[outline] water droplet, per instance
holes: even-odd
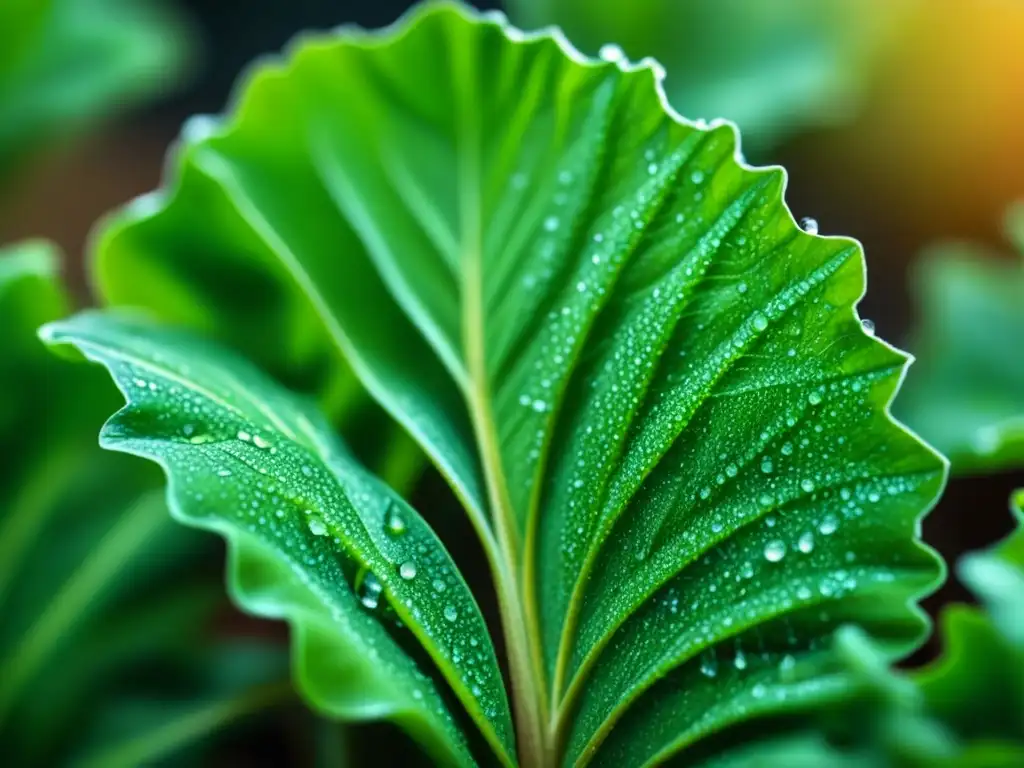
[[[760,313],[755,313],[752,319],[753,328],[757,331],[763,331],[767,329],[768,325],[767,317]]]
[[[603,60],[607,62],[613,63],[621,61],[624,57],[623,49],[617,45],[609,43],[601,46],[599,50],[599,57]]]
[[[378,607],[380,595],[383,589],[382,585],[375,575],[371,572],[366,572],[359,589],[359,598],[361,603],[367,608],[372,610]]]
[[[399,536],[405,533],[407,529],[404,519],[393,509],[389,509],[385,521],[385,528],[387,532],[395,536]]]
[[[737,289],[740,294],[744,294],[747,292],[748,288],[747,284],[744,282],[738,283]]]
[[[446,583],[442,579],[438,578],[433,580],[432,585],[435,591],[439,593],[444,592],[447,588]]]
[[[764,548],[764,558],[770,562],[779,562],[784,558],[786,551],[786,544],[780,540],[776,539],[767,543]]]
[[[822,401],[822,397],[820,393],[816,391],[813,391],[808,394],[807,398],[809,405],[819,405]]]
[[[399,573],[402,579],[407,580],[412,580],[417,575],[417,569],[415,563],[411,560],[401,563],[399,569]]]
[[[803,491],[809,493],[815,489],[815,485],[812,479],[806,478],[800,481],[800,486]]]
[[[823,535],[831,535],[838,529],[838,520],[834,515],[830,514],[825,516],[818,527],[819,532]]]
[[[458,611],[454,605],[449,604],[444,607],[443,614],[445,619],[450,622],[455,622],[458,617]]]
[[[864,331],[869,335],[875,335],[875,325],[873,321],[869,319],[862,319],[861,324]]]
[[[219,469],[216,473],[218,477],[228,477],[232,475],[231,470],[227,469]]]
[[[738,648],[734,659],[734,665],[736,669],[740,670],[744,670],[747,666],[747,660],[745,654]]]
[[[751,692],[753,697],[759,699],[763,698],[766,694],[767,690],[765,685],[761,683],[756,683],[751,690]]]
[[[324,522],[319,517],[311,517],[308,522],[309,531],[317,536],[323,536],[327,534],[327,528]]]
[[[799,551],[806,554],[812,552],[814,548],[814,538],[812,532],[805,532],[799,537],[798,546]]]
[[[558,216],[549,216],[544,220],[543,225],[544,229],[548,232],[553,232],[557,230],[559,226],[560,222]]]
[[[718,667],[717,657],[714,649],[710,649],[702,654],[700,666],[701,672],[707,677],[712,678],[716,676]]]
[[[699,184],[704,181],[705,175],[703,171],[699,170],[696,170],[691,173],[691,181],[695,184]]]
[[[265,449],[269,448],[271,444],[264,438],[257,434],[253,436],[252,440],[255,446],[261,449]]]
[[[814,235],[818,234],[819,228],[818,222],[813,218],[809,217],[805,217],[800,220],[800,225],[803,230],[808,233]]]
[[[774,468],[772,459],[766,456],[762,459],[761,466],[761,471],[766,474],[771,474]]]

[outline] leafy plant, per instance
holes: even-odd
[[[106,447],[155,459],[167,472],[172,512],[180,521],[219,532],[231,543],[230,587],[236,602],[252,612],[291,621],[298,687],[315,707],[340,718],[395,720],[441,762],[653,764],[683,751],[692,761],[728,759],[729,743],[783,733],[792,717],[846,697],[853,687],[829,641],[836,627],[851,622],[865,629],[890,659],[917,647],[927,623],[911,601],[936,585],[941,563],[916,540],[918,520],[942,488],[945,464],[887,414],[906,357],[864,332],[853,308],[864,289],[863,258],[856,242],[803,233],[784,204],[781,170],[755,171],[738,162],[732,126],[696,127],[665,108],[655,67],[585,60],[556,33],[522,34],[496,16],[435,2],[380,36],[350,30],[304,38],[285,58],[252,70],[226,119],[197,118],[183,132],[166,189],[131,205],[100,228],[94,264],[98,287],[109,304],[144,306],[151,318],[91,313],[45,327],[47,341],[71,344],[108,368],[128,402],[102,431]],[[469,588],[423,517],[353,460],[322,414],[346,368],[419,444],[452,486],[478,533],[497,591],[512,688],[507,697],[491,640]],[[507,698],[514,702],[518,748],[514,745]],[[291,394],[264,371],[316,398]]]
[[[752,0],[635,0],[626,4],[615,0],[515,0],[511,5],[514,20],[529,28],[550,24],[559,25],[586,53],[630,57],[654,56],[667,68],[666,91],[672,106],[689,117],[728,118],[739,124],[747,147],[760,151],[803,128],[835,123],[850,113],[859,99],[875,57],[909,5],[906,1],[780,0],[769,3]]]
[[[1011,263],[976,246],[951,244],[935,248],[922,258],[918,271],[917,288],[921,320],[913,344],[919,360],[898,403],[901,416],[949,457],[956,472],[976,472],[1024,466],[1024,365],[1019,356],[1006,352],[1024,346],[1024,262]],[[1017,205],[1007,216],[1007,230],[1014,243],[1024,255],[1024,207]]]

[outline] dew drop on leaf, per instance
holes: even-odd
[[[819,226],[816,219],[809,217],[805,217],[800,220],[800,225],[803,230],[808,233],[814,235],[818,234]]]
[[[445,619],[450,622],[455,622],[458,617],[458,611],[454,605],[449,604],[444,607],[443,614]]]
[[[389,509],[385,519],[385,528],[388,533],[394,536],[398,536],[402,535],[406,532],[407,528],[405,521],[394,509]]]
[[[402,563],[399,568],[399,573],[402,579],[407,580],[412,580],[417,575],[417,568],[415,564],[411,559]]]
[[[383,589],[381,583],[372,572],[366,572],[359,589],[359,599],[363,606],[371,610],[378,607],[380,595]]]
[[[822,520],[818,528],[819,532],[824,535],[830,535],[836,531],[838,527],[838,520],[833,514],[828,514]]]
[[[700,668],[702,673],[707,677],[712,678],[716,676],[718,667],[717,657],[714,649],[710,649],[702,654]]]
[[[776,539],[768,542],[764,548],[764,558],[770,562],[779,562],[784,558],[786,551],[786,546],[783,541]]]

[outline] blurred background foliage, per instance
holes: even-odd
[[[396,19],[411,3],[392,0],[4,0],[0,5],[0,246],[40,236],[52,239],[68,257],[36,241],[0,256],[0,309],[15,307],[1,362],[0,444],[6,458],[0,489],[0,606],[5,612],[0,648],[5,674],[0,689],[0,737],[25,764],[58,764],[91,755],[111,763],[138,764],[140,753],[193,765],[337,765],[347,753],[409,757],[409,745],[384,725],[347,732],[307,715],[282,692],[284,638],[278,627],[250,622],[228,606],[222,594],[222,552],[213,542],[166,523],[156,476],[140,463],[98,452],[94,435],[115,394],[97,385],[94,400],[70,402],[61,394],[69,366],[44,356],[29,327],[92,300],[83,257],[91,223],[115,206],[158,185],[165,150],[189,115],[221,111],[237,74],[256,56],[277,50],[299,30],[353,23],[375,28]],[[924,538],[952,562],[1005,536],[1012,523],[1002,511],[1011,490],[1024,484],[1021,420],[1024,416],[1024,273],[1019,252],[1005,245],[1004,211],[1024,194],[1024,46],[1024,4],[1016,0],[718,0],[511,0],[506,10],[525,29],[558,22],[581,49],[595,54],[613,40],[629,58],[655,56],[667,67],[666,94],[675,108],[689,118],[737,120],[751,162],[783,164],[791,174],[787,198],[796,215],[817,218],[822,233],[858,236],[866,248],[871,289],[860,307],[882,336],[919,354],[896,410],[952,457],[956,476],[939,508],[925,521]],[[957,685],[956,666],[969,646],[987,649],[999,622],[959,608],[913,663],[926,662],[948,643],[952,656],[921,678],[914,718],[943,685]],[[925,604],[934,614],[951,601],[992,603],[965,568],[947,586]],[[460,561],[477,556],[466,523],[450,514],[451,529],[439,531]],[[396,445],[390,466],[394,482],[410,487],[420,465],[407,446]],[[320,395],[340,425],[359,393],[336,387]],[[89,556],[131,538],[115,580]],[[412,498],[432,505],[450,503],[437,476],[427,472]],[[372,409],[349,433],[376,435],[380,425]],[[1008,231],[1019,248],[1024,238],[1019,208]],[[273,718],[239,718],[277,701]],[[212,740],[199,739],[229,720],[238,724]],[[69,297],[53,281],[58,270],[67,280]],[[987,560],[1006,561],[1009,542]],[[86,573],[95,589],[72,588]]]

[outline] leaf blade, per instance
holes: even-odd
[[[756,172],[739,160],[732,126],[690,124],[667,108],[656,66],[585,60],[557,33],[520,34],[498,16],[477,14],[439,2],[417,11],[383,36],[346,32],[309,38],[244,86],[225,128],[198,138],[188,151],[227,162],[239,183],[230,194],[252,198],[299,261],[325,269],[316,284],[373,292],[373,311],[346,312],[339,288],[329,309],[345,338],[335,340],[367,387],[403,425],[419,424],[419,439],[456,489],[475,483],[477,526],[490,552],[496,525],[510,525],[495,576],[526,579],[523,615],[503,618],[528,624],[534,669],[520,675],[551,689],[528,702],[558,718],[548,729],[570,740],[570,761],[592,751],[621,712],[588,676],[613,651],[611,643],[663,607],[658,595],[702,571],[701,555],[727,555],[711,572],[716,578],[755,557],[776,569],[763,588],[774,608],[754,614],[753,632],[811,586],[837,606],[834,617],[859,620],[887,639],[894,655],[918,642],[923,622],[908,602],[933,586],[942,569],[916,542],[918,520],[945,482],[945,464],[888,417],[888,402],[902,375],[904,356],[866,335],[854,310],[864,288],[864,259],[856,242],[801,233],[783,199],[785,177],[778,169]],[[127,264],[133,236],[153,263],[187,261],[157,224],[165,210],[132,214],[100,248],[107,280],[122,299],[132,288],[116,284],[113,264]],[[616,661],[630,702],[677,668],[695,672],[694,649],[679,650],[666,620],[645,664],[630,664],[627,638]],[[858,526],[860,494],[873,506],[859,541],[872,556],[864,583],[898,581],[892,590],[863,591],[883,604],[857,599],[837,541]],[[270,200],[282,180],[293,180],[321,211],[302,226],[287,204]],[[781,556],[766,556],[768,516],[777,505],[788,518]],[[328,257],[336,234],[359,278],[333,281]],[[450,441],[427,442],[421,426],[427,420],[459,425]],[[804,645],[824,642],[834,626],[802,621]],[[395,343],[371,332],[378,322],[404,326]],[[171,192],[194,207],[200,196],[172,178]],[[169,227],[203,231],[201,211]],[[573,720],[577,694],[591,707],[588,720]],[[453,472],[455,454],[476,458]],[[753,697],[753,678],[736,695]],[[394,396],[399,382],[416,397]],[[733,630],[714,635],[732,646]],[[632,578],[630,599],[616,600]]]
[[[472,597],[437,540],[411,508],[353,462],[315,415],[240,361],[184,337],[142,323],[86,314],[43,330],[50,343],[71,343],[111,371],[128,403],[104,428],[105,446],[156,460],[169,472],[172,510],[184,523],[217,531],[234,543],[230,585],[238,602],[257,614],[289,618],[296,630],[301,679],[314,702],[343,717],[367,717],[384,708],[447,761],[473,762],[450,715],[440,718],[433,709],[448,712],[433,686],[371,616],[359,607],[352,582],[361,581],[366,608],[386,598],[405,625],[416,635],[503,762],[508,761],[509,727],[507,706],[489,639]],[[330,701],[337,683],[315,683],[312,670],[324,671],[324,653],[340,646],[374,661],[380,670],[362,670],[362,678],[379,698],[360,703],[358,690]],[[269,485],[251,495],[233,487],[235,475],[248,476],[258,489],[268,475]],[[221,477],[220,499],[210,500],[218,485],[203,490],[202,481]],[[168,411],[176,416],[176,425],[155,426]],[[431,603],[429,597],[443,590],[444,607]],[[308,592],[303,598],[294,589],[304,584]],[[338,562],[339,551],[354,562]],[[230,498],[239,508],[232,518]],[[191,416],[190,398],[199,406]]]

